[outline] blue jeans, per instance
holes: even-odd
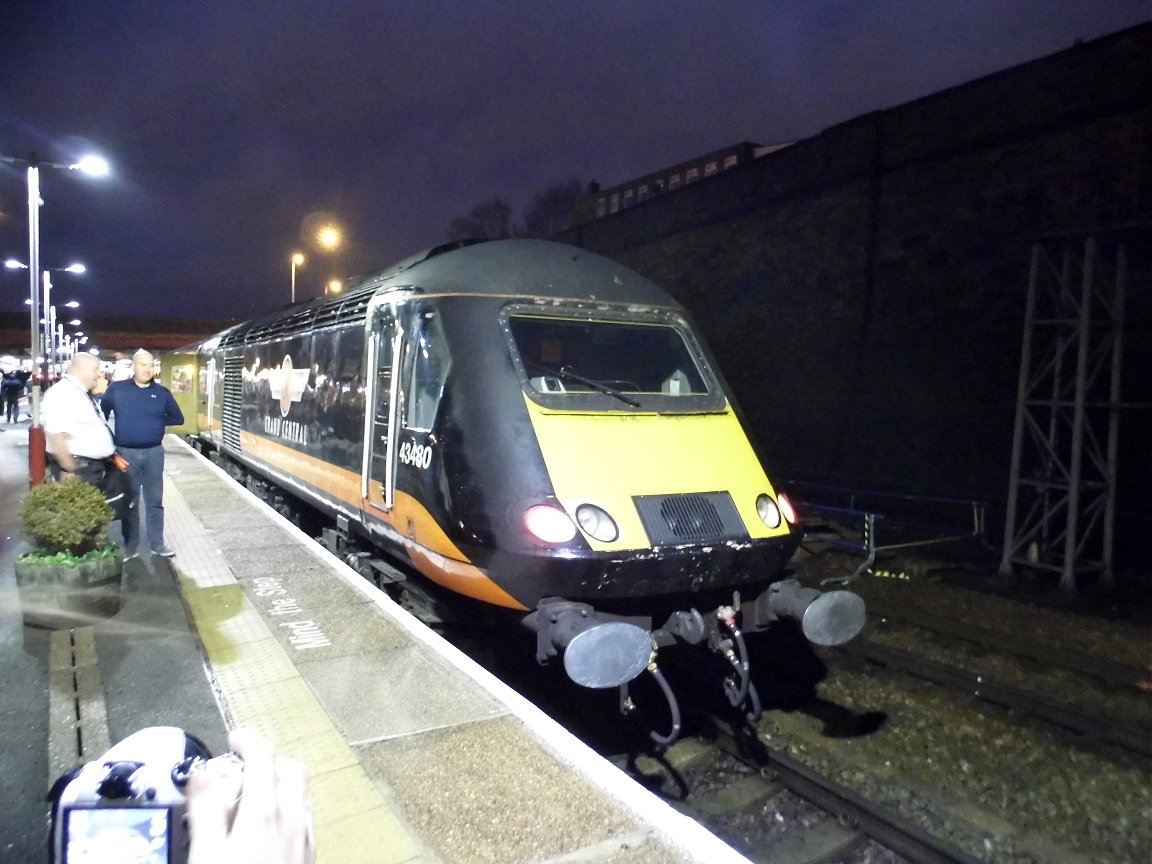
[[[122,523],[126,554],[138,551],[140,529],[140,510],[144,511],[149,546],[153,552],[164,546],[163,472],[164,468],[164,448],[159,446],[144,448],[119,447],[118,451],[130,462],[128,471],[130,487],[137,503],[131,516]]]

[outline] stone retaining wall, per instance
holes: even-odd
[[[902,491],[976,497],[996,504],[1006,493],[1030,247],[1038,239],[1060,234],[1082,247],[1085,232],[1127,239],[1131,260],[1125,397],[1152,401],[1150,213],[1152,209],[1152,24],[1146,24],[899,107],[859,117],[748,164],[564,233],[559,239],[608,255],[656,280],[688,306],[705,331],[776,472],[786,476]],[[1130,504],[1152,483],[1152,462],[1136,434],[1139,415],[1122,425],[1125,493]]]

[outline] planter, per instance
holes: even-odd
[[[120,607],[122,562],[119,556],[84,561],[74,565],[52,563],[36,563],[17,559],[15,570],[25,624],[60,629],[76,626],[94,618],[108,618],[118,613]]]

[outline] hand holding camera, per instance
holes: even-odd
[[[251,730],[236,730],[228,736],[233,753],[213,759],[200,741],[175,727],[151,727],[126,738],[102,756],[59,779],[49,796],[54,799],[52,825],[53,860],[62,864],[139,862],[143,864],[177,864],[188,860],[192,864],[260,864],[310,864],[314,859],[311,814],[307,804],[305,769],[300,763],[277,755],[269,742]]]
[[[301,763],[276,754],[270,743],[250,730],[234,730],[229,737],[230,748],[243,759],[243,792],[238,801],[234,793],[233,774],[226,766],[208,763],[203,770],[195,772],[189,782],[188,812],[192,834],[190,864],[311,864],[314,859],[313,823],[306,792],[306,770]]]

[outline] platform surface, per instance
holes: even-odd
[[[17,817],[0,832],[0,861],[42,861],[43,791],[49,778],[75,760],[96,758],[100,752],[69,752],[79,726],[92,751],[149,725],[178,725],[203,736],[214,751],[222,750],[228,727],[253,727],[308,766],[320,862],[548,862],[738,862],[744,858],[632,781],[483,669],[453,648],[175,437],[166,439],[166,540],[178,553],[171,561],[148,555],[125,564],[120,612],[53,632],[27,623],[11,564],[22,548],[16,511],[27,487],[27,422],[0,433],[0,529],[0,648],[2,652],[0,731],[11,742],[0,756],[0,809]]]

